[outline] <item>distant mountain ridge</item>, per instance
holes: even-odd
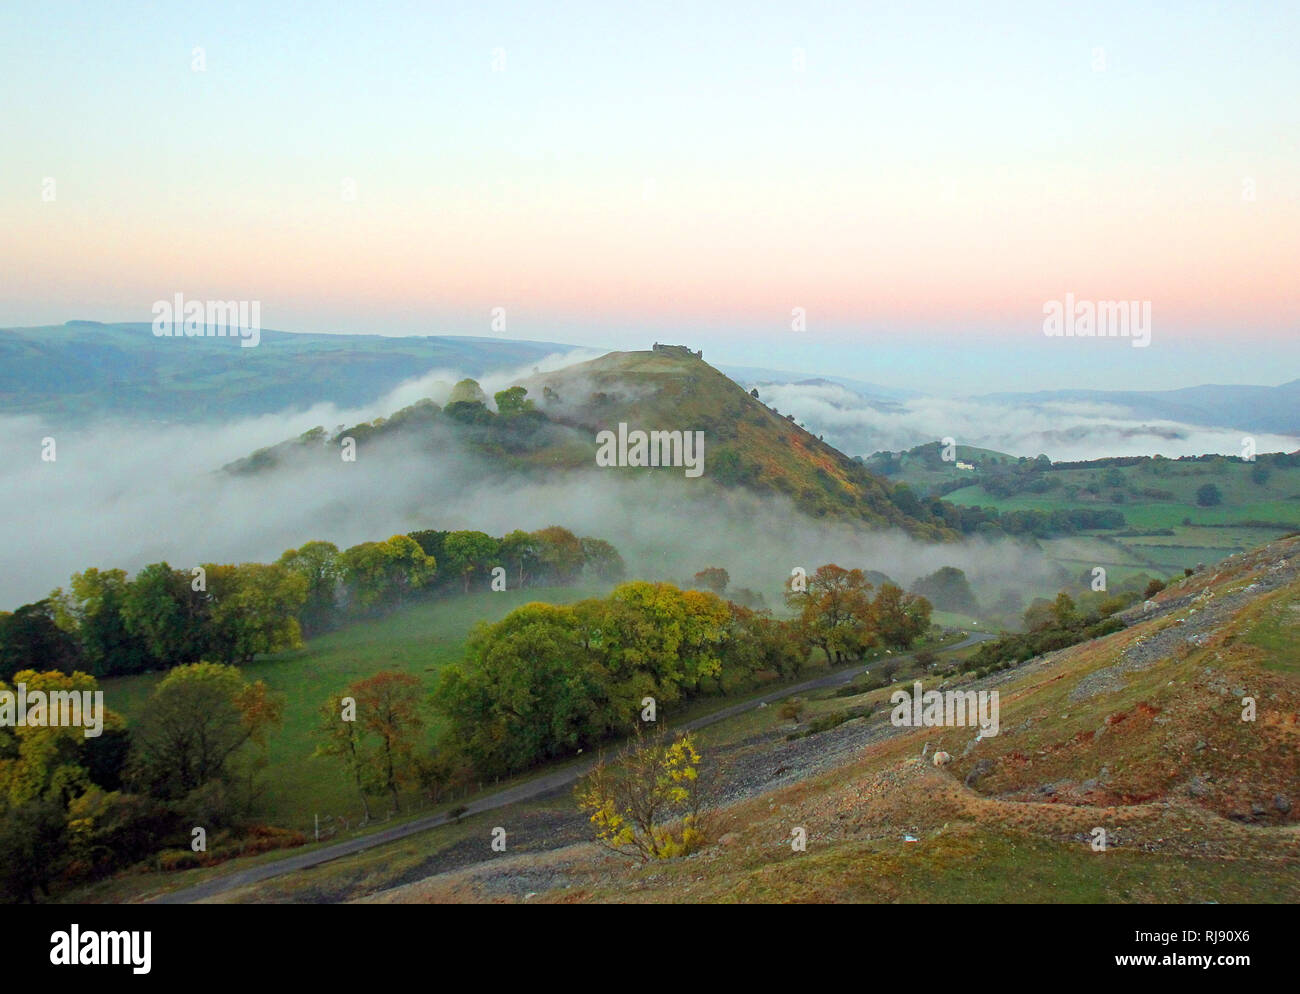
[[[442,367],[473,376],[529,364],[576,347],[554,343],[454,336],[402,337],[298,333],[264,330],[257,348],[241,348],[238,339],[208,336],[183,339],[154,337],[150,323],[103,324],[91,321],[71,321],[64,325],[0,329],[0,413],[33,414],[77,420],[106,415],[140,419],[185,421],[197,416],[256,415],[326,403],[355,408],[372,402],[406,381]]]
[[[1027,393],[999,393],[982,395],[974,399],[1025,406],[1070,402],[1102,403],[1124,408],[1128,416],[1135,418],[1168,420],[1210,427],[1226,427],[1289,434],[1300,434],[1300,378],[1274,387],[1246,385],[1204,385],[1164,391],[1132,391],[1064,390]]]
[[[201,409],[206,415],[262,414],[321,403],[354,408],[370,403],[401,383],[441,367],[473,377],[533,363],[549,355],[580,350],[578,345],[453,335],[412,337],[263,331],[258,348],[242,348],[229,338],[203,337],[181,340],[154,337],[149,322],[107,323],[77,319],[60,325],[0,329],[0,413],[35,414],[82,419],[101,415],[183,421]],[[1278,386],[1208,384],[1163,391],[1068,390],[988,393],[970,399],[1029,407],[1063,403],[1099,403],[1119,408],[1131,418],[1300,435],[1300,378]],[[717,369],[741,385],[836,385],[854,393],[882,411],[925,393],[828,374],[797,373],[761,367],[720,364]]]
[[[830,384],[842,387],[869,399],[893,401],[922,396],[921,391],[907,388],[886,386],[835,375],[800,373],[758,367],[718,364],[718,369],[739,383],[746,385],[779,384],[811,385]]]

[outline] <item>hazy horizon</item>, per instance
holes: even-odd
[[[0,326],[148,319],[151,302],[172,296],[260,301],[264,326],[304,332],[482,335],[624,350],[658,340],[690,342],[712,361],[842,375],[912,387],[951,380],[957,392],[1060,388],[1165,389],[1204,383],[1267,383],[1300,377],[1300,149],[1295,140],[1300,67],[1291,50],[1300,19],[1295,5],[1098,4],[1085,11],[1009,2],[984,10],[948,0],[894,9],[827,3],[813,24],[794,10],[574,3],[538,11],[505,4],[390,4],[379,17],[365,4],[341,4],[319,19],[256,5],[49,5],[0,10],[0,96],[7,106],[6,161],[0,169]],[[1044,337],[1044,307],[1065,297],[1150,304],[1152,344]]]
[[[970,397],[993,393],[1074,390],[1133,391],[1172,390],[1209,385],[1279,386],[1300,379],[1300,343],[1273,350],[1269,362],[1243,362],[1241,347],[1230,344],[1210,346],[1165,346],[1150,364],[1140,355],[1118,367],[1112,349],[1130,348],[1124,340],[1083,343],[1069,355],[1069,364],[1047,363],[1048,356],[1009,355],[1006,344],[988,341],[957,344],[924,339],[912,345],[890,342],[872,346],[869,355],[851,346],[800,341],[796,343],[762,342],[743,344],[705,332],[694,333],[687,329],[634,329],[609,333],[603,341],[598,332],[574,332],[558,327],[549,333],[508,330],[500,333],[471,333],[453,326],[444,329],[412,331],[343,329],[331,326],[311,329],[266,325],[263,330],[295,334],[322,334],[409,338],[425,336],[548,343],[591,351],[647,351],[655,340],[702,349],[710,365],[757,368],[816,376],[837,376],[944,397]],[[108,324],[149,324],[151,320],[131,317],[104,319],[84,316],[6,324],[0,330],[23,330],[81,322]],[[1046,363],[1039,377],[1027,382],[1024,367],[1032,360]],[[1066,349],[1076,344],[1045,340],[1047,345]]]

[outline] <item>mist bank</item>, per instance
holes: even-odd
[[[0,539],[8,568],[0,574],[0,608],[9,609],[44,596],[75,572],[91,567],[135,569],[162,559],[179,568],[203,562],[270,561],[311,539],[329,540],[341,547],[420,529],[479,529],[496,535],[555,524],[612,542],[624,556],[631,576],[681,582],[710,565],[728,569],[733,587],[758,590],[772,607],[780,603],[783,583],[796,566],[811,571],[826,561],[878,570],[905,584],[946,564],[965,569],[980,596],[988,600],[1004,587],[1054,589],[1057,569],[1036,552],[1010,542],[926,545],[894,532],[878,532],[810,518],[790,499],[715,487],[707,477],[686,480],[676,469],[602,470],[512,474],[464,449],[451,431],[386,437],[359,446],[355,463],[319,450],[294,451],[271,471],[242,474],[223,472],[221,466],[318,425],[350,425],[430,395],[437,401],[458,377],[452,371],[405,385],[372,409],[355,412],[320,407],[304,413],[174,427],[116,422],[54,433],[56,459],[41,461],[43,428],[30,418],[0,420],[0,487],[3,491]],[[518,380],[504,374],[481,381],[489,394]]]
[[[1229,427],[1208,427],[1169,420],[1132,418],[1121,406],[1084,401],[1023,404],[988,400],[911,397],[880,404],[840,385],[826,382],[814,384],[759,383],[760,398],[850,455],[866,456],[881,450],[900,451],[951,436],[960,444],[1029,457],[1045,454],[1054,461],[1081,461],[1105,457],[1162,455],[1169,458],[1209,454],[1241,455],[1245,436],[1254,438],[1256,452],[1290,452],[1300,448],[1300,436],[1245,431]]]

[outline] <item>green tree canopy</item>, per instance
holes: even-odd
[[[133,738],[132,778],[156,797],[176,800],[210,783],[229,780],[236,774],[239,757],[247,744],[263,745],[267,731],[281,720],[282,702],[272,696],[264,682],[246,683],[236,667],[216,663],[204,662],[176,667],[157,685],[136,725]]]
[[[527,389],[521,386],[514,386],[505,390],[496,392],[494,396],[498,413],[504,417],[508,417],[534,410],[533,401],[526,399]]]

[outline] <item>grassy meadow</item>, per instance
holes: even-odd
[[[355,790],[347,781],[337,760],[311,758],[317,740],[318,708],[329,696],[355,681],[385,670],[414,674],[432,691],[441,668],[462,658],[465,640],[476,622],[498,620],[517,607],[533,601],[569,603],[605,592],[601,587],[543,587],[518,590],[466,594],[413,604],[382,618],[360,622],[310,640],[303,649],[260,658],[241,669],[248,680],[261,680],[284,697],[284,720],[271,738],[267,752],[269,788],[261,815],[269,822],[306,831],[312,830],[315,814],[354,817],[361,813]],[[131,720],[140,713],[162,672],[101,680],[106,706]],[[372,809],[380,814],[384,801],[373,798]],[[432,720],[426,732],[431,740],[438,727]]]

